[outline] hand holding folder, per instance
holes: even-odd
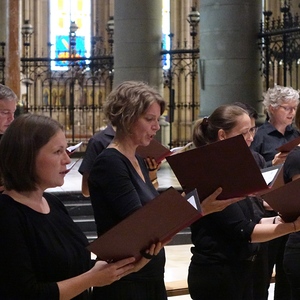
[[[167,148],[156,140],[154,139],[153,138],[148,146],[139,146],[136,151],[136,153],[144,159],[148,157],[150,158],[154,158],[158,164],[164,159],[168,156],[172,154],[172,152]]]
[[[270,188],[265,181],[259,168],[253,156],[242,135],[234,137],[213,143],[185,152],[170,156],[166,158],[176,176],[184,191],[188,192],[196,188],[199,196],[200,201],[202,201],[211,194],[219,187],[222,187],[222,192],[217,199],[227,199],[237,197],[244,197],[248,195],[267,192]]]
[[[285,222],[292,222],[296,220],[300,215],[300,179],[297,179],[286,184],[262,196],[263,199],[271,206],[273,210],[277,212]]]
[[[171,187],[141,208],[136,211],[125,219],[99,237],[87,247],[90,251],[97,255],[99,259],[109,261],[114,261],[133,256],[137,259],[141,258],[143,253],[150,245],[159,241],[163,243],[171,238],[178,232],[192,223],[201,217],[200,204],[195,190],[185,198],[180,195],[180,193]]]
[[[294,139],[277,148],[276,150],[280,152],[289,152],[295,148],[299,143],[300,145],[300,137],[298,137]]]

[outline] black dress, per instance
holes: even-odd
[[[94,164],[89,177],[89,186],[91,201],[93,206],[98,235],[100,235],[115,225],[136,210],[140,208],[150,201],[158,195],[150,180],[146,166],[142,158],[137,157],[146,182],[140,177],[128,159],[116,149],[109,148],[104,150],[97,158]],[[152,259],[146,266],[139,271],[128,275],[108,286],[99,288],[94,288],[93,295],[95,299],[105,299],[116,300],[120,299],[131,300],[154,300],[163,300],[167,299],[164,283],[164,276],[165,254],[163,248],[159,254]]]
[[[91,266],[90,253],[86,249],[88,242],[85,236],[79,228],[70,217],[62,203],[55,197],[49,194],[44,194],[50,208],[50,212],[46,214],[39,213],[24,205],[15,201],[7,195],[0,194],[0,238],[1,242],[0,253],[0,299],[39,299],[43,300],[47,299],[52,300],[59,299],[59,290],[56,282],[64,280],[78,275],[89,270]],[[74,299],[88,299],[88,292],[86,291]]]

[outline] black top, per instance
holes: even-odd
[[[266,160],[264,158],[260,153],[256,152],[251,149],[250,149],[253,156],[260,169],[266,168],[267,166]]]
[[[98,235],[100,235],[115,225],[136,210],[140,208],[157,196],[158,193],[152,184],[150,180],[147,168],[142,158],[137,156],[139,164],[143,173],[146,182],[143,181],[127,158],[117,150],[112,148],[107,148],[98,156],[94,164],[88,179],[91,201],[93,206]],[[163,278],[165,259],[164,250],[163,250],[143,268],[139,272],[133,273],[125,277],[125,279],[132,279]]]
[[[293,176],[300,174],[300,147],[298,146],[297,146],[292,150],[291,150],[289,154],[288,154],[284,164],[283,169],[284,173],[283,174],[284,178],[284,182],[287,183],[291,181],[292,181]]]
[[[276,149],[277,148],[299,136],[300,134],[292,125],[287,126],[284,135],[277,130],[273,125],[268,122],[266,122],[260,126],[255,134],[254,139],[251,145],[251,149],[261,154],[265,159],[267,163],[267,167],[272,165],[272,161],[274,157],[278,152]]]
[[[20,203],[15,201],[7,195],[0,195],[0,238],[1,242],[0,253],[0,299],[59,299],[59,290],[56,282],[64,280],[78,275],[86,271],[91,268],[90,253],[86,249],[88,242],[85,236],[69,216],[63,204],[55,197],[49,194],[44,195],[50,207],[50,212],[47,214],[40,213]],[[76,299],[87,299],[87,292],[75,298]]]
[[[292,177],[295,175],[300,174],[300,147],[296,146],[288,155],[283,166],[284,175],[284,179],[285,183],[292,181]],[[295,247],[297,245],[300,249],[300,232],[295,232],[297,233],[293,233],[289,234],[289,237],[287,242],[286,245],[289,246]]]
[[[96,158],[110,143],[114,137],[115,136],[115,132],[112,126],[108,125],[105,129],[94,134],[89,140],[85,154],[81,164],[78,170],[81,174],[86,173],[84,172],[90,173],[91,170],[94,162]]]
[[[253,207],[250,198],[247,198],[229,206],[221,212],[213,213],[201,218],[191,226],[192,237],[192,241],[194,245],[192,249],[192,262],[198,264],[208,264],[228,262],[230,263],[236,261],[245,260],[255,254],[258,250],[259,244],[251,243],[251,235],[255,226],[260,220],[259,218],[254,215]]]

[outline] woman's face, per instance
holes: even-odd
[[[66,167],[71,161],[66,151],[67,144],[66,140],[65,135],[62,130],[59,130],[49,141],[47,144],[42,147],[39,151],[36,159],[36,163],[37,183],[38,187],[44,190],[50,187],[54,187],[63,185],[64,181],[64,177],[66,174]]]
[[[271,115],[271,122],[279,125],[283,125],[286,126],[291,125],[295,116],[298,103],[297,101],[291,101],[287,102],[282,102],[279,106],[275,107],[271,107],[269,108]]]
[[[242,134],[249,148],[253,140],[255,133],[255,125],[251,120],[248,114],[241,114],[243,115],[237,117],[237,125],[229,131],[225,132],[223,129],[219,130],[219,139],[221,140],[236,136]]]
[[[130,132],[130,137],[133,142],[134,145],[139,146],[148,146],[150,142],[154,137],[157,131],[160,129],[159,120],[161,114],[161,110],[160,106],[157,102],[153,102],[146,111],[145,114],[141,115],[138,119],[132,126]]]

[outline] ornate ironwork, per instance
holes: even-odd
[[[186,40],[182,46],[179,42],[174,48],[172,44],[173,35],[172,32],[169,36],[171,40],[171,50],[162,50],[161,55],[170,55],[170,68],[163,71],[164,81],[164,85],[169,91],[169,109],[168,120],[170,124],[170,147],[182,146],[191,141],[192,133],[192,127],[194,120],[198,118],[200,108],[199,95],[198,73],[199,47],[195,47],[194,38],[192,47],[188,47]]]
[[[280,10],[281,16],[276,19],[271,17],[273,13],[270,11],[263,11],[264,19],[260,25],[259,39],[260,39],[259,45],[261,53],[261,71],[266,80],[266,88],[274,84],[278,84],[294,86],[295,88],[299,88],[299,74],[300,52],[300,26],[298,13],[292,14],[290,1],[284,1],[284,3]]]
[[[26,93],[23,100],[24,111],[39,114],[44,114],[56,119],[64,125],[68,140],[72,143],[76,143],[80,140],[86,143],[93,133],[105,125],[105,121],[102,111],[103,102],[106,96],[112,90],[113,58],[111,55],[86,58],[79,57],[59,58],[52,59],[48,58],[22,58],[21,61],[24,78],[21,80],[26,87]],[[63,62],[68,65],[67,70],[61,71],[56,71],[50,68],[56,62]]]
[[[85,145],[94,133],[106,125],[103,112],[103,104],[107,96],[112,89],[114,70],[113,45],[113,19],[110,17],[107,44],[99,35],[91,38],[92,49],[90,57],[83,57],[73,53],[59,58],[50,58],[51,43],[48,44],[48,54],[44,57],[31,57],[30,38],[34,30],[27,19],[22,29],[23,41],[23,56],[21,60],[21,77],[24,92],[21,96],[19,111],[48,115],[63,124],[69,144],[74,144],[82,140]],[[199,48],[195,44],[195,38],[197,34],[197,23],[192,19],[191,28],[192,46],[185,41],[182,46],[178,43],[176,47],[171,46],[171,50],[162,50],[161,54],[164,61],[166,55],[170,55],[170,69],[164,71],[164,94],[169,93],[169,107],[165,122],[166,130],[170,132],[168,141],[171,148],[184,145],[191,140],[192,124],[199,112],[198,64],[199,54]],[[4,43],[2,43],[2,57],[0,51],[0,79],[4,84]],[[65,65],[65,70],[56,70],[52,67],[57,63]],[[196,17],[194,10],[190,17]]]

